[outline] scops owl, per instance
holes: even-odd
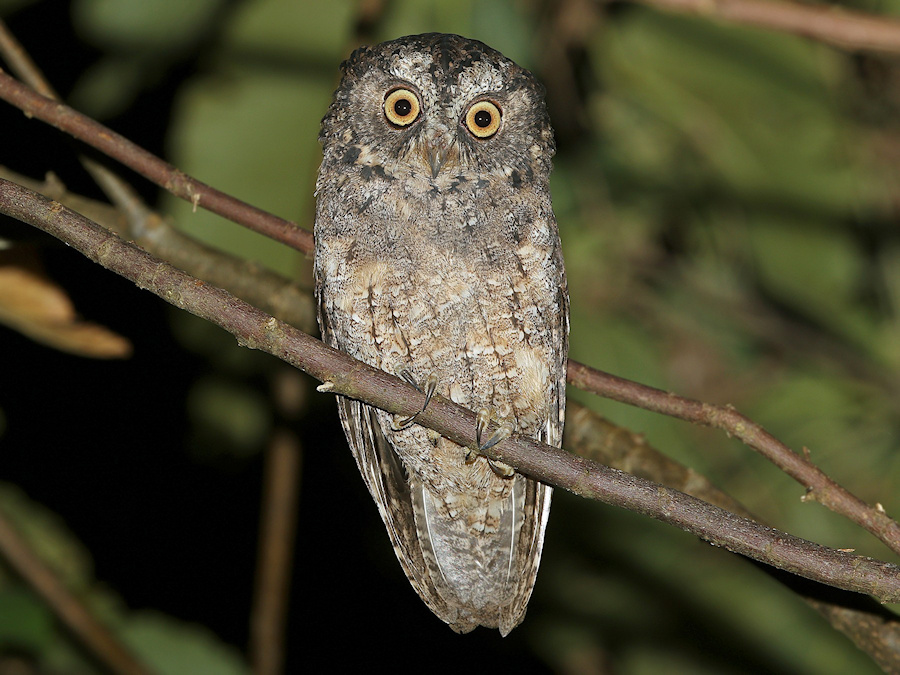
[[[321,127],[324,158],[317,179],[315,275],[321,333],[329,345],[476,411],[511,430],[559,447],[564,423],[568,319],[567,289],[559,238],[547,183],[555,146],[540,84],[531,74],[485,44],[453,35],[424,34],[357,49],[342,66],[343,77]],[[339,399],[340,418],[360,472],[377,505],[398,558],[413,587],[436,615],[460,633],[481,625],[499,628],[504,636],[523,619],[539,566],[552,489],[417,425],[349,399]]]

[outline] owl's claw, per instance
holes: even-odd
[[[465,458],[466,465],[474,462],[480,452],[491,448],[511,436],[514,430],[509,423],[505,422],[485,441],[481,442],[484,433],[490,425],[491,413],[489,409],[483,408],[478,411],[476,422],[476,439],[478,450],[468,449]],[[505,478],[511,477],[514,473],[513,468],[499,461],[486,458],[489,465],[496,475]]]
[[[476,423],[476,443],[480,449],[482,446],[482,436],[489,426],[491,415],[490,409],[482,408],[477,412]]]
[[[479,445],[479,450],[483,451],[491,448],[512,435],[513,429],[508,423],[504,422],[485,442]]]
[[[488,464],[494,473],[501,478],[509,478],[513,476],[515,472],[512,467],[504,463],[495,460],[487,459]]]
[[[479,451],[487,450],[511,436],[514,430],[510,424],[504,421],[496,431],[486,441],[482,442],[482,438],[484,433],[489,427],[492,415],[490,409],[483,408],[478,411],[476,419],[476,441]]]
[[[424,412],[431,400],[436,390],[438,379],[436,375],[432,373],[427,378],[424,390],[418,383],[409,370],[403,369],[396,373],[408,383],[421,392],[425,394],[425,400],[420,410],[414,414],[410,416],[394,420],[393,427],[395,431],[403,430],[411,426],[419,415]]]
[[[420,386],[410,370],[403,368],[398,368],[396,371],[396,375],[421,392],[422,390]]]

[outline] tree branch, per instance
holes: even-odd
[[[223,290],[208,285],[159,260],[58,203],[6,180],[0,180],[0,211],[39,228],[75,248],[89,258],[178,307],[220,325],[237,337],[239,344],[271,353],[326,384],[319,389],[357,399],[395,414],[410,415],[418,411],[422,396],[414,387],[396,377],[358,361],[247,304]],[[846,590],[870,594],[883,602],[900,601],[900,566],[831,549],[764,526],[664,486],[570,454],[527,437],[513,436],[483,454],[515,467],[524,474],[593,499],[641,513],[679,527],[721,547],[801,576]],[[416,420],[454,442],[475,449],[476,413],[437,395]]]
[[[568,380],[573,386],[624,403],[700,425],[713,427],[724,431],[758,452],[806,488],[803,501],[817,501],[832,510],[845,516],[879,538],[895,552],[900,554],[900,524],[889,517],[880,503],[872,507],[837,483],[809,460],[809,451],[804,448],[804,455],[799,455],[755,422],[731,407],[714,405],[669,393],[655,388],[633,382],[570,360],[568,367]]]
[[[893,54],[900,54],[900,21],[891,18],[847,10],[833,5],[813,5],[785,2],[773,2],[766,0],[632,0],[637,3],[676,13],[685,13],[793,34],[814,39],[848,51],[872,51]]]
[[[741,504],[714,486],[703,476],[671,459],[648,444],[643,437],[613,424],[583,406],[571,401],[567,403],[566,445],[576,453],[615,468],[649,478],[747,518],[761,522]],[[819,613],[836,629],[842,632],[871,657],[885,672],[900,673],[900,618],[869,598],[810,583],[801,577],[784,573],[765,565],[758,565],[759,569],[788,588]]]
[[[314,329],[309,291],[285,292],[297,286],[288,279],[215,250],[207,248],[155,217],[164,230],[152,236],[139,237],[136,242],[144,248],[207,282],[226,288],[251,304],[307,332]],[[750,519],[758,520],[733,499],[713,486],[704,477],[672,460],[647,444],[642,437],[612,424],[570,399],[567,405],[566,436],[576,454],[677,489]],[[871,599],[867,606],[857,607],[864,599],[851,602],[844,596],[825,599],[805,586],[793,575],[777,574],[775,569],[761,564],[762,569],[800,595],[804,601],[819,612],[837,629],[842,631],[884,668],[900,671],[900,625],[894,617]],[[42,182],[32,180],[0,167],[0,175],[58,201],[122,236],[133,237],[131,227],[124,225],[120,212],[106,204],[70,193],[53,176]],[[280,296],[276,311],[259,303]],[[269,649],[261,646],[250,651],[261,655]],[[170,260],[168,253],[179,255],[180,263]],[[205,274],[215,274],[216,281]]]
[[[0,97],[29,114],[87,143],[101,152],[125,165],[176,196],[243,225],[259,233],[303,251],[311,251],[313,247],[312,234],[293,223],[273,215],[219,191],[185,174],[114,131],[67,106],[39,94],[0,71]]]
[[[807,499],[814,499],[870,531],[894,551],[900,555],[900,526],[887,515],[881,505],[870,506],[833,481],[805,457],[800,456],[747,418],[732,410],[676,397],[660,390],[606,374],[570,360],[568,381],[573,385],[603,396],[685,419],[697,406],[706,411],[697,418],[702,423],[721,428],[732,434],[752,439],[751,447],[773,461],[807,489]],[[296,225],[247,204],[196,181],[111,130],[70,108],[42,97],[0,71],[0,96],[23,111],[65,131],[141,173],[174,194],[311,255],[315,249],[312,234]],[[211,191],[212,198],[200,201],[192,200],[201,186]],[[193,186],[188,191],[177,186]],[[152,171],[145,172],[146,167],[152,167]],[[753,428],[746,428],[748,421]]]

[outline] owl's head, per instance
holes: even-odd
[[[401,38],[355,51],[343,65],[343,78],[322,124],[321,138],[327,162],[379,167],[388,175],[437,179],[441,175],[468,179],[501,178],[515,181],[547,176],[555,146],[544,100],[544,90],[532,74],[481,42],[454,35],[432,33]]]

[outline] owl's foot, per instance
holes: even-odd
[[[511,436],[514,430],[511,424],[504,421],[491,435],[486,441],[482,442],[482,436],[489,426],[491,419],[491,410],[483,408],[477,413],[476,424],[476,440],[479,452],[489,449]],[[506,464],[489,458],[485,458],[493,472],[500,477],[508,478],[514,475],[514,469]],[[475,461],[478,453],[473,450],[469,450],[466,455],[465,461],[468,465]]]
[[[424,389],[415,379],[409,370],[403,369],[396,374],[425,395],[425,400],[420,410],[416,413],[410,416],[398,419],[394,419],[393,426],[395,431],[404,430],[413,424],[418,416],[425,411],[436,390],[438,379],[436,375],[432,373],[427,378]]]
[[[476,440],[479,451],[487,450],[513,435],[514,427],[504,420],[486,441],[482,442],[483,435],[490,425],[492,413],[488,408],[483,408],[478,411],[476,422]]]

